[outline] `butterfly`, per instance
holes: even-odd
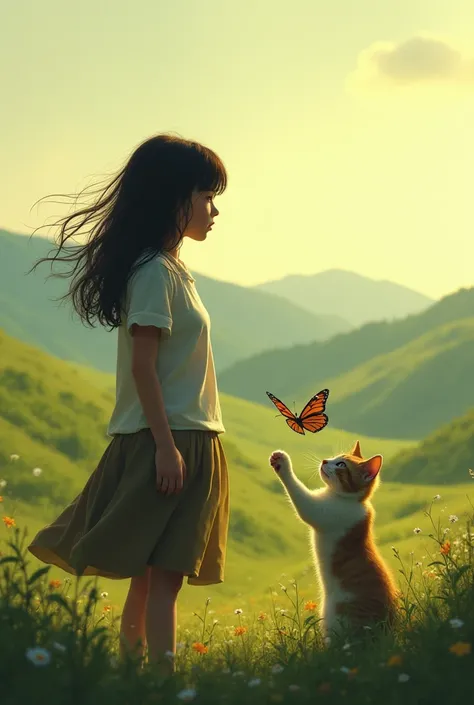
[[[309,400],[299,416],[295,416],[284,403],[268,391],[266,393],[270,399],[284,417],[286,417],[286,422],[292,430],[300,434],[305,435],[305,430],[310,432],[315,433],[323,429],[328,424],[328,417],[324,412],[326,403],[329,393],[329,389],[323,389]]]

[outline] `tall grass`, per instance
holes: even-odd
[[[130,705],[190,701],[209,704],[274,703],[381,704],[451,705],[472,703],[474,616],[474,535],[470,520],[463,526],[452,514],[445,527],[433,518],[431,504],[425,513],[431,524],[431,552],[421,561],[414,554],[406,565],[394,547],[394,555],[399,561],[400,607],[397,627],[387,635],[366,629],[363,636],[322,639],[316,602],[301,598],[297,582],[291,579],[272,590],[266,603],[250,615],[237,607],[231,614],[215,614],[207,598],[201,611],[191,615],[179,626],[177,654],[163,657],[174,663],[174,677],[166,677],[163,671],[144,660],[119,657],[119,607],[109,604],[107,593],[101,592],[96,578],[49,580],[49,565],[31,572],[26,548],[27,526],[21,531],[10,517],[4,516],[5,548],[0,557],[0,664],[1,702],[6,705],[38,703],[52,705]]]

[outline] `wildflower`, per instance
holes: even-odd
[[[61,652],[65,652],[67,647],[60,643],[55,641],[52,645],[55,649]]]
[[[282,665],[278,663],[276,664],[274,664],[271,669],[272,674],[277,674],[281,673],[284,669]]]
[[[106,599],[108,596],[108,592],[104,591],[102,592],[101,592],[100,596],[102,599]]]
[[[213,621],[213,625],[217,625],[219,622],[219,620],[218,619],[214,619]]]
[[[454,629],[461,628],[464,624],[464,623],[461,619],[457,618],[452,618],[454,619],[449,620],[450,626]]]
[[[452,523],[454,523],[458,521],[458,516],[453,514],[449,516],[449,521]]]
[[[103,608],[103,612],[106,613],[110,611],[111,611],[111,606],[109,605],[105,605]]]
[[[280,614],[280,615],[284,616],[287,615],[288,611],[287,609],[281,609],[279,610]]]
[[[347,642],[347,643],[344,644],[342,648],[346,651],[350,649],[351,645],[351,644]]]
[[[300,687],[300,686],[296,684],[291,684],[288,686],[288,690],[291,692],[297,692],[302,689]]]
[[[433,500],[437,501],[441,499],[441,496],[438,494],[436,494],[433,498]]]
[[[49,583],[49,587],[52,589],[59,588],[61,585],[61,580],[57,579],[52,579]]]
[[[317,607],[317,603],[311,600],[309,600],[305,602],[304,609],[307,611],[314,611]]]
[[[209,596],[206,600],[206,606],[208,606],[211,600],[211,599]]]
[[[440,553],[443,555],[445,555],[449,554],[451,547],[450,541],[445,541],[442,545],[440,549]]]
[[[0,496],[0,503],[3,502],[3,496]]]
[[[474,478],[474,471],[471,469],[469,469],[469,473],[472,478]]]
[[[237,615],[241,615],[243,612],[243,610],[239,608],[238,608],[234,610],[234,613]]]
[[[408,682],[408,681],[410,678],[409,674],[403,673],[402,673],[398,675],[398,682],[403,683]]]
[[[261,679],[259,678],[254,678],[248,681],[248,687],[255,687],[261,684]]]
[[[417,534],[421,533],[422,529],[418,527],[417,527],[413,529],[414,533]]]
[[[26,656],[34,665],[39,666],[45,666],[49,664],[51,660],[51,655],[49,651],[43,648],[39,647],[35,647],[27,649]]]
[[[18,460],[19,460],[20,456],[16,454],[11,454],[10,456],[10,460],[14,462]]]
[[[389,666],[398,666],[402,664],[402,657],[399,655],[393,655],[388,659],[387,664]]]
[[[454,654],[458,656],[463,656],[471,653],[471,644],[468,642],[462,642],[460,641],[450,646],[449,651]]]
[[[194,700],[197,694],[196,690],[192,688],[186,688],[177,693],[177,697],[181,700],[187,702]]]
[[[285,586],[280,583],[280,587],[282,591],[286,593],[287,591],[287,590],[286,586]]]
[[[449,533],[450,529],[448,528],[444,528],[443,531],[443,535],[447,535],[445,534]]]
[[[192,644],[192,646],[193,650],[201,654],[205,654],[208,652],[208,648],[202,643],[200,642],[196,642]]]
[[[242,671],[236,671],[232,674],[234,678],[235,677],[241,677],[245,675],[246,674]]]
[[[42,469],[38,467],[37,467],[33,469],[32,474],[36,477],[40,476],[42,472]]]
[[[421,567],[422,565],[422,561],[417,561],[415,564],[416,567]]]
[[[7,484],[7,481],[3,479],[1,480],[0,481],[0,488],[4,488]]]
[[[267,618],[267,614],[261,611],[257,618],[259,622],[260,621],[265,621]]]
[[[15,521],[12,517],[4,516],[3,519],[3,521],[6,527],[9,528],[16,525]]]
[[[235,628],[234,633],[235,636],[241,636],[247,632],[247,627],[243,626],[239,626]]]
[[[372,627],[367,625],[364,625],[363,628],[364,629],[368,631],[372,629]]]

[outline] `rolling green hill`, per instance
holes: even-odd
[[[474,316],[440,326],[390,353],[378,356],[346,373],[325,382],[331,391],[330,402],[330,421],[332,425],[355,433],[385,437],[416,439],[424,437],[452,419],[461,415],[474,405],[474,377],[472,372],[474,356]],[[307,387],[295,393],[297,399],[310,399],[315,389]]]
[[[329,381],[354,369],[378,356],[390,353],[445,324],[472,317],[474,309],[474,288],[461,290],[442,299],[422,313],[391,322],[371,323],[348,333],[338,335],[328,341],[285,348],[285,338],[280,335],[278,350],[264,352],[247,360],[241,361],[219,374],[219,388],[230,395],[261,403],[266,403],[265,391],[270,391],[289,405],[295,402],[300,409],[308,399],[296,397],[298,390],[314,390],[313,394],[327,386]]]
[[[66,292],[69,280],[57,278],[45,279],[51,271],[49,263],[42,263],[35,272],[26,274],[36,260],[49,254],[53,247],[50,241],[40,237],[30,238],[0,230],[0,326],[13,336],[37,346],[59,358],[69,360],[114,373],[116,356],[116,331],[110,332],[98,326],[93,329],[83,326],[68,304],[59,305],[57,299]],[[253,355],[265,349],[272,349],[276,346],[275,328],[282,325],[287,333],[289,344],[325,339],[338,332],[349,330],[352,326],[338,316],[318,316],[286,300],[272,294],[216,280],[195,273],[198,290],[211,315],[213,330],[213,347],[217,370],[221,370],[239,360]],[[59,267],[55,266],[54,271],[59,272]]]
[[[474,483],[468,473],[469,469],[474,469],[474,407],[471,410],[438,429],[414,447],[402,451],[391,460],[387,472],[386,477],[392,481],[415,484],[433,484],[444,485],[465,482],[471,482],[474,490]]]

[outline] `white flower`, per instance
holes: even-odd
[[[211,599],[209,596],[206,600],[206,606],[209,605],[209,604],[211,600]]]
[[[281,673],[284,669],[282,665],[277,663],[278,664],[274,664],[271,669],[272,674],[277,674]]]
[[[66,646],[56,641],[52,644],[55,649],[59,651],[64,652],[66,651]]]
[[[18,460],[19,460],[20,456],[16,454],[11,454],[10,456],[10,460],[14,462]]]
[[[413,530],[415,534],[418,534],[422,532],[421,528],[417,527],[415,528],[413,529],[415,530]]]
[[[365,625],[364,624],[363,629],[367,630],[371,630],[372,628],[371,626]]]
[[[7,481],[3,479],[1,480],[0,481],[0,488],[4,488],[7,484]]]
[[[239,615],[243,613],[243,610],[239,608],[238,608],[234,610],[234,613],[237,615]]]
[[[42,472],[42,469],[38,467],[37,467],[33,469],[32,474],[36,477],[40,476]]]
[[[291,692],[296,692],[300,690],[301,689],[299,685],[295,684],[291,684],[288,686],[288,690]]]
[[[261,679],[259,678],[254,678],[248,681],[248,687],[255,687],[261,684]]]
[[[27,649],[26,653],[26,657],[33,663],[37,666],[45,666],[49,664],[51,660],[51,655],[49,651],[41,647],[35,647]]]
[[[457,618],[454,618],[450,620],[449,621],[450,626],[454,629],[461,628],[464,624],[464,623],[461,619]]]
[[[449,521],[452,523],[454,523],[458,521],[458,517],[455,515],[453,514],[449,516]]]
[[[222,668],[222,673],[225,674],[229,674],[231,673],[231,669],[227,667],[223,669]]]
[[[440,494],[436,494],[433,498],[433,500],[437,501],[441,499],[441,498]]]
[[[100,595],[102,599],[106,599],[108,596],[108,592],[104,591],[100,593]]]
[[[282,614],[283,616],[287,614],[288,610],[286,609],[280,609],[279,611],[281,616]]]
[[[343,646],[343,650],[347,650],[350,649],[351,645],[350,643],[345,643]]]
[[[236,671],[232,674],[234,678],[235,677],[241,677],[245,675],[246,674],[242,671]]]
[[[417,561],[415,564],[416,567],[421,567],[422,565],[422,561]]]
[[[219,620],[218,619],[214,619],[213,621],[213,625],[217,625],[219,622]]]
[[[287,592],[287,590],[286,586],[285,586],[281,584],[280,583],[280,587],[283,592]]]
[[[410,677],[408,674],[404,673],[400,673],[398,677],[398,682],[403,683],[407,682],[410,678]]]
[[[445,534],[449,533],[450,529],[449,528],[445,528],[444,530],[443,528],[443,535],[447,535]]]
[[[197,694],[197,692],[195,689],[191,688],[187,688],[180,691],[177,695],[178,698],[183,701],[188,702],[193,701]]]

